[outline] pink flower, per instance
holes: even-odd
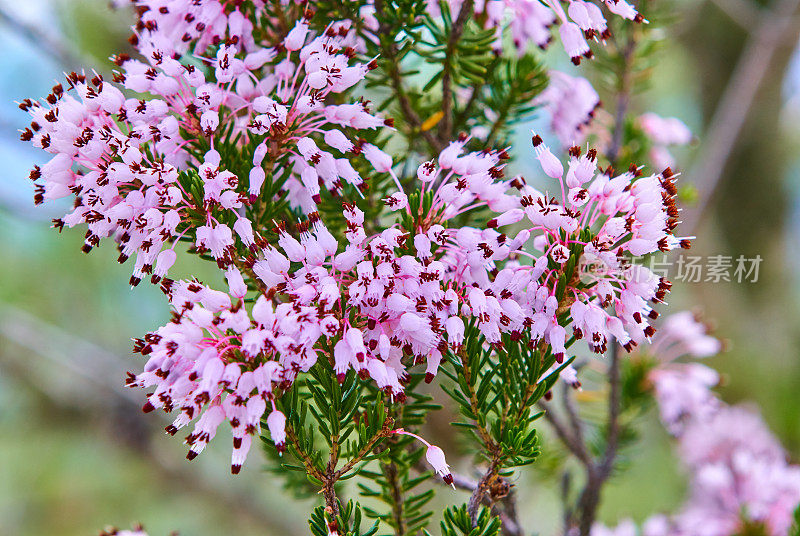
[[[272,440],[280,454],[286,450],[285,442],[286,438],[285,427],[286,419],[283,413],[277,410],[273,410],[267,418],[267,423]]]
[[[585,78],[571,76],[558,71],[549,71],[550,83],[543,93],[536,99],[544,104],[550,115],[550,127],[557,137],[563,147],[578,145],[583,142],[585,135],[584,130],[593,118],[596,110],[600,105],[599,95]],[[578,5],[577,1],[570,5]]]
[[[674,166],[674,159],[669,151],[668,146],[680,146],[689,144],[692,140],[692,133],[683,122],[676,118],[664,118],[652,113],[646,113],[639,117],[639,123],[647,136],[654,144],[649,156],[657,166],[662,167]]]
[[[455,488],[452,476],[449,469],[449,466],[446,462],[444,453],[441,448],[434,445],[429,445],[426,451],[426,459],[433,468],[436,473],[441,476],[445,483],[449,484]]]

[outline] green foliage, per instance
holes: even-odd
[[[392,79],[395,72],[405,78],[416,75],[417,70],[401,70],[400,63],[406,60],[413,51],[415,53],[423,37],[424,19],[426,15],[427,2],[423,0],[394,0],[386,2],[380,0],[374,4],[376,9],[375,15],[381,30],[377,36],[379,43],[367,42],[368,58],[381,53],[378,59],[378,69],[371,74],[368,87],[373,88],[383,88],[392,87]],[[389,102],[384,102],[382,109],[387,106]]]
[[[415,534],[426,527],[433,513],[425,508],[435,494],[434,489],[420,490],[420,485],[430,480],[431,473],[426,471],[420,475],[418,469],[424,462],[425,448],[412,437],[405,435],[393,435],[385,444],[385,448],[379,453],[378,462],[361,471],[362,481],[358,483],[359,493],[364,497],[369,497],[385,505],[385,510],[365,508],[366,515],[379,520],[392,528],[395,534]],[[417,392],[417,388],[425,376],[421,374],[412,374],[408,386],[408,399],[404,404],[393,408],[392,415],[395,421],[403,423],[405,429],[415,430],[424,423],[430,411],[440,409],[438,405],[432,403],[432,397]]]
[[[465,505],[460,507],[451,507],[445,510],[444,514],[444,518],[441,523],[441,532],[442,536],[499,536],[501,529],[501,523],[499,517],[492,515],[488,508],[482,506],[477,516],[475,525],[473,525]]]
[[[307,475],[307,470],[300,459],[290,450],[280,454],[272,442],[266,435],[261,435],[261,444],[268,461],[265,467],[266,471],[282,481],[282,490],[296,499],[309,499],[316,498],[320,489],[319,482]]]
[[[351,500],[345,506],[339,505],[339,515],[333,519],[326,513],[324,508],[320,506],[314,509],[309,520],[309,524],[311,532],[314,536],[327,536],[331,533],[328,529],[329,523],[334,522],[339,531],[337,532],[342,536],[372,536],[377,533],[378,527],[377,522],[374,523],[365,530],[361,528],[363,515],[362,514],[362,507],[357,503]]]
[[[636,7],[642,13],[646,13],[650,24],[637,24],[619,17],[609,17],[609,26],[612,36],[606,46],[594,48],[595,58],[587,64],[592,72],[592,83],[601,95],[606,108],[615,115],[615,122],[620,122],[618,139],[614,141],[618,152],[614,156],[612,164],[618,167],[626,167],[633,162],[638,164],[650,161],[648,154],[653,145],[637,123],[636,117],[628,113],[635,95],[645,92],[650,86],[653,70],[658,64],[660,50],[664,42],[664,36],[660,29],[671,22],[674,17],[667,2],[643,0]]]
[[[462,123],[461,128],[465,128],[471,118],[475,118],[477,123],[490,129],[487,138],[488,143],[498,142],[497,146],[505,146],[510,129],[514,125],[527,119],[538,107],[533,101],[545,89],[549,81],[545,67],[538,56],[528,53],[521,57],[499,57],[494,59],[487,69],[487,76],[484,91],[476,87],[476,103],[479,109],[475,111],[468,101],[458,115]],[[486,111],[491,111],[494,119],[488,120]]]
[[[484,126],[489,133],[486,142],[504,144],[510,126],[528,117],[535,109],[533,102],[547,84],[546,72],[539,58],[531,53],[518,58],[499,55],[492,49],[496,36],[492,28],[485,29],[469,16],[461,26],[456,21],[458,13],[451,12],[448,2],[440,2],[441,17],[433,18],[427,13],[425,0],[398,0],[391,2],[375,2],[376,16],[380,27],[377,36],[365,31],[366,58],[377,58],[378,69],[369,74],[367,87],[378,101],[378,110],[390,109],[408,145],[407,158],[419,149],[424,160],[435,154],[436,144],[441,147],[452,141],[458,132],[467,131],[476,126]],[[354,12],[355,2],[346,2],[335,12],[343,14]],[[472,89],[472,95],[464,102],[459,101],[457,89]],[[446,116],[446,109],[452,109],[452,118]],[[437,135],[433,132],[437,125],[441,127]],[[335,9],[322,2],[326,10]],[[449,124],[442,128],[442,120]]]
[[[652,399],[652,392],[649,385],[648,376],[650,372],[658,363],[643,356],[635,359],[624,359],[621,364],[621,401],[620,405],[623,411],[632,409],[643,410],[650,406]]]
[[[454,32],[454,20],[447,2],[441,1],[439,5],[442,19],[436,20],[428,15],[424,16],[424,25],[431,36],[422,41],[423,46],[419,52],[426,62],[439,68],[423,87],[423,91],[428,91],[441,81],[445,71],[450,71],[454,85],[464,87],[486,84],[487,65],[493,58],[492,44],[495,38],[494,28],[482,29],[471,17],[467,19],[460,38],[452,42],[451,37]]]
[[[788,535],[791,536],[800,536],[800,505],[794,510],[793,517],[793,522],[791,527],[790,527]]]
[[[322,475],[337,469],[337,462],[343,458],[347,464],[352,460],[359,460],[360,465],[354,464],[336,478],[337,482],[355,476],[369,459],[369,450],[379,436],[387,420],[381,392],[368,390],[364,382],[360,381],[351,369],[341,384],[337,381],[335,373],[327,360],[320,358],[307,374],[299,377],[292,388],[276,400],[276,405],[287,418],[287,449],[280,467],[287,470],[275,472],[286,477],[285,487],[304,497],[320,489]],[[280,457],[270,438],[262,435],[262,443],[267,454],[274,460]],[[261,423],[264,430],[268,429],[265,416]]]
[[[457,404],[463,420],[452,424],[470,432],[483,446],[479,454],[500,468],[508,469],[532,463],[541,452],[534,423],[543,413],[530,410],[553,386],[562,368],[572,361],[567,361],[552,373],[543,378],[544,373],[555,363],[555,358],[549,350],[542,350],[543,345],[533,343],[527,333],[521,335],[515,340],[509,334],[504,335],[499,349],[488,345],[473,321],[467,328],[464,349],[459,355],[448,354],[450,366],[441,369],[452,381],[452,385],[442,387]]]

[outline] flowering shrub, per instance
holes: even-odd
[[[313,534],[415,534],[429,527],[431,490],[421,484],[431,476],[471,493],[466,503],[443,512],[442,534],[521,534],[509,478],[515,470],[534,462],[542,449],[534,425],[544,413],[559,436],[587,468],[587,486],[568,510],[566,530],[582,534],[604,530],[594,522],[601,487],[612,471],[619,440],[620,370],[626,370],[619,354],[648,344],[665,362],[648,372],[666,427],[688,445],[698,420],[712,424],[726,445],[725,420],[736,420],[708,390],[718,380],[711,368],[667,363],[679,349],[701,356],[718,351],[716,340],[698,332],[691,320],[674,315],[657,335],[655,321],[672,285],[642,264],[645,256],[691,245],[679,232],[676,175],[670,167],[650,167],[671,158],[664,147],[692,139],[682,122],[642,114],[633,129],[624,109],[610,132],[592,122],[601,100],[588,78],[547,70],[530,44],[544,48],[558,35],[570,61],[622,54],[621,38],[632,51],[650,39],[650,22],[625,0],[434,2],[420,0],[329,2],[137,0],[132,54],[117,54],[113,74],[72,73],[43,100],[20,103],[33,122],[21,137],[51,156],[32,172],[36,204],[69,197],[73,207],[53,226],[85,229],[84,253],[106,242],[116,242],[120,262],[132,264],[130,285],[158,284],[173,311],[170,321],[134,342],[143,363],[127,377],[127,386],[143,390],[143,410],[171,413],[170,436],[184,430],[190,461],[223,429],[230,430],[232,473],[238,474],[255,444],[282,461],[289,487],[322,493],[322,503],[309,517]],[[582,442],[580,418],[570,410],[573,430],[567,432],[547,404],[560,377],[573,390],[581,387],[574,360],[607,355],[611,410],[601,459],[594,460]],[[734,497],[714,511],[715,535],[736,533],[741,505],[747,504],[749,519],[777,534],[788,529],[797,497],[794,470],[780,464],[781,452],[764,431],[769,452],[750,453],[768,466],[774,497]],[[424,423],[443,390],[469,437],[481,476],[477,481],[451,473],[444,450],[425,439]],[[709,470],[702,483],[722,497],[749,450],[720,458],[711,444],[714,453],[686,463]],[[512,126],[540,109],[548,115],[551,133],[533,133],[529,148],[507,144]],[[178,257],[212,261],[220,276],[209,284],[173,275]],[[652,534],[692,534],[702,501]],[[340,482],[357,476],[360,496],[376,499],[381,508],[340,501]],[[536,164],[541,181],[511,172],[514,160]],[[554,153],[544,141],[552,134],[560,145]],[[376,521],[362,530],[364,516]]]

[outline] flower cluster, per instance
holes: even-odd
[[[745,407],[727,406],[711,390],[718,382],[719,376],[715,371],[697,363],[674,363],[679,358],[685,356],[701,358],[717,354],[722,348],[722,342],[708,334],[708,328],[688,312],[682,312],[667,318],[654,341],[650,351],[660,362],[649,374],[658,403],[663,424],[678,440],[679,452],[691,479],[690,497],[679,512],[674,516],[656,515],[647,520],[642,527],[642,536],[729,536],[751,532],[776,536],[783,536],[789,533],[794,511],[800,501],[800,467],[787,463],[785,452],[757,413]],[[636,534],[635,525],[628,519],[612,530],[598,523],[592,530],[592,536],[627,536]]]
[[[225,42],[239,44],[248,52],[257,52],[259,48],[255,41],[253,34],[254,29],[251,16],[263,12],[264,0],[255,0],[252,4],[253,13],[242,12],[243,6],[237,6],[233,9],[229,3],[216,0],[191,1],[187,0],[129,0],[135,5],[139,18],[135,27],[133,42],[140,46],[144,43],[161,48],[173,55],[191,52],[202,55],[209,47]]]
[[[603,353],[614,338],[628,350],[653,335],[654,306],[664,300],[671,284],[633,261],[642,255],[690,245],[673,234],[679,220],[672,171],[644,177],[636,166],[621,173],[598,167],[597,151],[572,146],[565,164],[534,134],[534,152],[553,187],[539,192],[521,176],[505,177],[506,150],[466,151],[467,136],[450,143],[436,158],[417,167],[416,179],[396,176],[391,158],[368,132],[393,126],[350,92],[377,64],[355,59],[365,49],[356,32],[375,26],[367,11],[363,21],[331,22],[318,34],[311,30],[314,12],[305,5],[287,4],[292,23],[274,19],[264,2],[140,0],[132,41],[141,57],[117,56],[113,80],[73,73],[42,102],[22,102],[33,121],[21,137],[54,156],[33,174],[37,202],[73,196],[72,212],[54,222],[58,228],[86,225],[85,252],[110,237],[120,249],[120,263],[134,258],[132,286],[148,277],[166,293],[174,313],[170,322],[135,342],[135,350],[148,358],[143,371],[128,377],[128,385],[148,390],[145,412],[160,409],[177,415],[167,430],[172,435],[193,423],[187,438],[190,459],[201,453],[223,423],[229,423],[233,440],[232,471],[238,473],[263,422],[279,452],[287,441],[286,418],[275,402],[322,357],[342,382],[350,371],[375,383],[393,403],[404,403],[410,367],[424,364],[426,381],[433,381],[446,354],[461,355],[467,330],[476,327],[490,349],[511,338],[562,362],[573,339],[585,339],[592,352]],[[561,37],[575,61],[589,52],[585,40],[607,36],[605,19],[596,3],[572,0],[566,13],[559,2],[494,2],[482,4],[487,23],[499,25],[508,13],[521,11],[526,32],[562,20]],[[541,99],[551,108],[553,129],[564,144],[578,142],[600,99],[585,79],[554,73],[552,87]],[[229,284],[225,292],[192,280],[173,281],[169,276],[183,240],[191,252],[214,260]],[[372,181],[393,180],[381,193],[387,211],[369,222],[358,202]],[[449,474],[441,450],[428,444],[428,460],[445,480]],[[606,8],[628,19],[641,19],[625,0],[607,0]],[[562,370],[571,386],[580,387],[573,368]],[[331,204],[340,196],[342,210],[331,216]],[[253,20],[269,20],[260,29]]]
[[[422,164],[417,174],[424,184],[418,199],[428,192],[430,210],[417,224],[418,250],[426,254],[429,241],[420,233],[432,230],[443,237],[441,262],[447,267],[446,278],[463,291],[465,305],[461,312],[477,318],[479,328],[489,343],[498,344],[502,332],[518,338],[523,331],[529,331],[532,341],[545,341],[559,359],[563,356],[568,327],[576,338],[585,337],[592,351],[603,353],[612,335],[628,349],[655,333],[648,320],[657,316],[650,304],[662,302],[671,285],[645,267],[627,262],[626,254],[635,257],[680,246],[688,248],[688,240],[676,238],[673,233],[679,213],[673,201],[676,191],[671,171],[643,178],[636,167],[616,176],[611,169],[599,171],[594,150],[583,154],[574,146],[566,169],[536,134],[532,142],[546,175],[558,182],[559,198],[532,188],[522,177],[503,178],[502,152],[479,152],[462,154],[466,140],[452,143],[438,158],[438,166],[433,162]],[[486,230],[467,226],[444,229],[442,225],[466,212],[485,208],[496,215],[488,220]],[[417,206],[409,206],[406,193],[397,192],[386,200],[390,206],[403,208],[411,215],[418,212]],[[513,238],[498,230],[505,227],[518,229]]]
[[[143,373],[129,376],[128,385],[153,389],[144,410],[180,411],[177,419],[166,429],[173,434],[197,418],[195,429],[187,438],[190,459],[200,453],[225,419],[231,424],[234,441],[232,469],[237,474],[251,444],[250,436],[259,432],[262,415],[272,407],[267,421],[273,441],[280,451],[285,447],[285,417],[274,407],[274,397],[290,387],[299,373],[308,371],[322,351],[333,357],[334,370],[341,382],[351,368],[363,378],[371,377],[389,396],[403,401],[407,365],[426,361],[429,382],[437,372],[444,351],[463,342],[464,324],[457,315],[459,299],[452,288],[444,288],[444,265],[403,253],[407,237],[394,227],[368,238],[363,229],[364,215],[355,205],[345,204],[344,213],[348,223],[346,247],[339,253],[339,244],[315,213],[297,226],[299,240],[290,235],[282,225],[278,229],[278,248],[267,245],[244,261],[244,268],[253,273],[267,293],[260,295],[249,312],[243,303],[248,290],[241,273],[237,267],[227,268],[228,293],[215,290],[194,281],[162,282],[175,312],[171,322],[137,342],[136,350],[149,357]],[[281,295],[276,306],[270,297]]]
[[[259,195],[269,199],[282,193],[276,189],[265,190],[265,179],[285,170],[290,159],[289,174],[282,185],[291,204],[312,212],[321,187],[340,193],[344,184],[364,188],[364,180],[350,161],[360,152],[383,171],[392,160],[377,148],[343,132],[382,127],[386,121],[370,113],[367,103],[326,104],[328,95],[343,92],[364,78],[371,66],[352,62],[351,33],[347,23],[332,24],[324,34],[311,38],[304,18],[278,47],[261,48],[238,39],[219,46],[215,57],[204,58],[215,74],[209,79],[199,67],[173,59],[169,48],[156,48],[167,39],[161,34],[139,42],[144,61],[121,55],[114,58],[121,71],[115,74],[115,83],[75,73],[69,74],[67,91],[59,83],[43,103],[27,100],[20,104],[34,119],[21,138],[54,155],[50,161],[30,174],[36,185],[35,203],[74,195],[74,210],[54,222],[57,227],[87,225],[84,251],[88,252],[104,238],[112,236],[120,251],[120,263],[135,255],[132,285],[155,270],[159,280],[175,261],[175,249],[168,244],[187,234],[200,250],[209,250],[223,269],[230,264],[234,235],[225,221],[236,219],[235,229],[243,247],[252,246],[252,222],[242,214],[260,215]],[[236,140],[237,148],[252,154],[252,167],[246,177],[229,172],[219,153],[227,148],[226,140]],[[117,85],[148,97],[127,97]],[[316,145],[314,139],[338,152],[341,158]],[[155,23],[142,29],[170,27]]]
[[[723,348],[720,340],[708,334],[708,327],[690,312],[685,311],[668,316],[662,324],[649,349],[649,353],[657,357],[659,365],[649,373],[649,379],[653,384],[662,422],[667,430],[674,435],[680,435],[687,422],[711,415],[719,406],[719,401],[710,390],[720,382],[719,374],[711,368],[696,362],[676,363],[676,360],[684,356],[703,358],[718,354]]]
[[[239,232],[251,247],[248,256],[226,267],[230,293],[215,291],[196,282],[162,283],[176,312],[172,322],[141,340],[136,349],[150,356],[144,372],[129,379],[130,386],[154,387],[145,409],[180,410],[180,415],[168,429],[172,434],[196,418],[195,430],[187,439],[192,457],[201,451],[224,419],[232,424],[234,440],[233,469],[237,472],[269,403],[315,363],[320,352],[329,353],[340,381],[351,367],[363,378],[371,377],[389,396],[403,401],[407,365],[425,362],[428,382],[434,378],[445,351],[458,352],[464,339],[465,321],[474,320],[489,344],[500,345],[503,332],[517,338],[529,333],[531,346],[544,341],[559,362],[564,358],[568,327],[576,338],[585,337],[593,351],[603,353],[612,335],[628,349],[654,332],[647,319],[656,316],[649,303],[661,301],[670,286],[640,265],[621,266],[624,251],[637,255],[680,245],[669,224],[673,186],[669,173],[643,179],[633,170],[618,176],[598,171],[594,154],[580,155],[574,147],[566,178],[555,169],[562,166],[535,136],[535,146],[546,172],[560,183],[562,201],[532,189],[521,177],[503,178],[504,152],[463,152],[465,140],[453,143],[434,161],[423,163],[416,173],[422,188],[408,196],[387,162],[387,170],[397,181],[398,190],[383,201],[400,216],[401,222],[368,237],[362,211],[352,204],[343,204],[346,244],[339,244],[316,212],[296,226],[294,237],[282,223],[276,228],[277,248],[250,233]],[[484,229],[451,225],[461,214],[486,207],[495,214]],[[249,313],[243,302],[248,290],[240,269],[253,274],[262,292]],[[282,448],[285,419],[273,408],[267,421],[275,444]],[[586,260],[622,271],[589,272],[590,281],[582,281],[577,267]],[[205,243],[218,260],[226,245],[210,241]],[[513,224],[523,226],[513,238],[497,230]],[[563,273],[567,264],[573,268],[568,281]]]
[[[503,47],[502,30],[509,28],[514,47],[522,54],[531,44],[544,49],[553,41],[553,29],[557,26],[564,48],[576,65],[584,58],[592,58],[588,42],[595,41],[603,42],[610,37],[606,12],[638,23],[647,22],[631,3],[624,0],[569,0],[565,9],[562,0],[489,0],[474,3],[475,17],[484,21],[485,27],[494,29],[497,35],[494,46],[500,52]],[[187,0],[132,0],[140,13],[133,42],[147,41],[169,47],[170,51],[182,54],[188,51],[202,53],[211,46],[228,41],[240,42],[249,51],[257,48],[252,21],[271,17],[264,1],[260,0],[242,5],[214,0],[191,1]],[[369,2],[359,11],[360,23],[374,33],[378,33],[378,25],[374,15],[374,6]],[[441,15],[439,3],[431,0],[427,6],[428,13],[435,18]],[[448,0],[448,8],[457,14],[464,2],[460,0]],[[286,21],[274,20],[274,26],[280,28]],[[277,38],[268,31],[264,39]]]
[[[758,414],[746,408],[723,406],[709,418],[699,418],[690,424],[680,437],[680,452],[687,468],[693,476],[691,496],[682,510],[671,519],[659,518],[651,521],[650,536],[686,535],[725,536],[746,532],[748,526],[759,527],[771,536],[782,536],[788,533],[793,521],[793,513],[800,500],[800,467],[787,463],[786,454]]]
[[[599,0],[593,1],[569,0],[566,11],[561,0],[490,0],[483,2],[475,2],[475,11],[485,18],[487,27],[495,28],[497,33],[496,48],[502,50],[502,29],[509,25],[514,46],[521,54],[532,44],[545,50],[553,40],[553,28],[559,24],[558,32],[565,50],[575,65],[579,65],[582,58],[593,58],[588,42],[593,40],[604,42],[610,35],[606,17],[601,6],[614,15],[639,23],[647,22],[628,1],[622,0]],[[462,0],[452,0],[448,3],[454,11],[460,8]],[[436,2],[430,2],[432,12],[438,15],[438,6]]]

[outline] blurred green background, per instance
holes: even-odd
[[[107,244],[88,255],[81,254],[82,230],[65,231],[61,237],[47,223],[65,210],[58,203],[34,209],[27,171],[44,156],[18,141],[17,129],[25,126],[27,117],[13,102],[45,95],[66,70],[84,68],[107,72],[111,54],[125,49],[132,12],[111,10],[103,0],[1,0],[0,5],[0,156],[5,172],[0,185],[0,536],[92,535],[108,523],[124,527],[141,521],[153,536],[179,529],[185,535],[304,533],[308,504],[292,500],[280,490],[280,481],[264,470],[264,459],[255,448],[239,477],[229,475],[229,441],[219,440],[190,465],[183,444],[160,433],[160,417],[142,416],[140,394],[123,389],[124,372],[141,366],[130,354],[130,339],[165,322],[167,314],[161,294],[153,287],[128,288],[129,267],[116,265],[114,249]],[[800,60],[795,54],[800,18],[778,45],[753,102],[740,107],[744,126],[723,165],[718,186],[696,230],[695,255],[762,256],[761,272],[757,283],[677,284],[671,299],[671,307],[698,309],[717,325],[717,334],[728,341],[728,351],[711,363],[724,373],[723,397],[730,403],[755,402],[794,460],[800,456],[800,362],[797,358],[800,336],[798,312],[800,245]],[[634,100],[634,108],[682,118],[701,141],[678,153],[685,180],[703,187],[704,177],[693,175],[704,153],[704,134],[748,46],[748,16],[762,5],[752,0],[675,1],[674,25],[668,29],[649,91]],[[645,440],[629,455],[627,471],[610,482],[600,516],[608,523],[626,515],[641,520],[653,511],[672,509],[683,500],[684,482],[667,437],[652,414],[643,425]],[[518,482],[523,525],[553,535],[558,523],[558,489],[546,470],[553,449]],[[431,419],[429,434],[452,448],[446,413]],[[557,51],[548,58],[559,64],[564,53]],[[515,164],[523,171],[534,169],[527,161]],[[521,127],[520,142],[525,143],[527,129]]]

